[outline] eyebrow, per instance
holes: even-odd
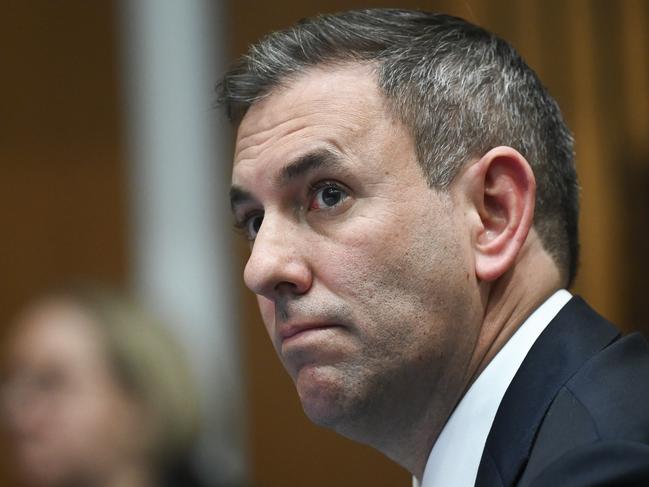
[[[329,149],[322,148],[308,153],[298,158],[280,170],[275,180],[277,186],[284,186],[296,179],[302,177],[311,171],[325,167],[332,168],[341,166],[341,158],[337,153]],[[230,190],[230,198],[231,210],[234,212],[237,206],[248,202],[255,201],[254,196],[248,191],[238,186],[233,185]]]
[[[286,166],[281,170],[277,179],[277,183],[281,186],[289,183],[293,180],[303,176],[309,172],[324,167],[334,167],[340,165],[340,157],[334,152],[328,149],[320,149],[306,154]]]
[[[237,206],[250,201],[254,201],[254,198],[251,193],[235,185],[230,188],[230,203],[232,212],[234,212]]]

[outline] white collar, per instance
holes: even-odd
[[[533,344],[546,327],[572,296],[567,290],[559,290],[549,298],[529,316],[492,360],[468,390],[452,413],[432,449],[426,464],[420,487],[431,487],[448,486],[461,487],[474,485],[486,440],[501,401],[510,383]],[[413,477],[413,487],[419,487],[419,483]]]

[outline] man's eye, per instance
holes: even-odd
[[[263,215],[254,215],[246,219],[243,226],[245,231],[246,237],[250,240],[254,240],[259,232],[261,225],[263,221]]]
[[[329,183],[315,191],[312,201],[310,205],[310,209],[325,209],[334,207],[342,203],[348,196],[345,190],[334,184]]]

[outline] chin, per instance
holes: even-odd
[[[297,390],[304,412],[311,421],[317,425],[337,430],[351,419],[354,399],[348,386],[348,382],[341,372],[332,366],[308,366],[301,369],[295,382]]]

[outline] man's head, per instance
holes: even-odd
[[[273,33],[251,47],[225,77],[220,86],[220,102],[224,104],[232,121],[237,125],[250,106],[314,66],[365,62],[375,70],[377,83],[386,102],[386,106],[407,128],[414,140],[418,159],[432,187],[447,187],[467,161],[501,145],[513,147],[525,157],[533,168],[537,184],[537,197],[534,223],[545,248],[554,257],[567,286],[574,280],[578,264],[578,188],[573,159],[573,141],[557,106],[534,73],[509,43],[479,27],[447,15],[392,9],[370,9],[321,16],[305,20],[286,30]]]
[[[251,254],[244,273],[246,284],[257,294],[264,321],[282,362],[295,382],[305,411],[314,421],[378,448],[414,472],[422,467],[422,451],[426,451],[505,325],[500,316],[518,312],[498,303],[531,268],[550,269],[552,287],[571,274],[577,243],[569,243],[576,232],[576,186],[570,138],[556,107],[533,74],[508,45],[480,29],[453,17],[380,9],[320,17],[264,39],[224,79],[221,96],[238,128],[231,195],[235,218],[251,242]],[[537,180],[540,189],[536,207],[549,214],[533,222]]]

